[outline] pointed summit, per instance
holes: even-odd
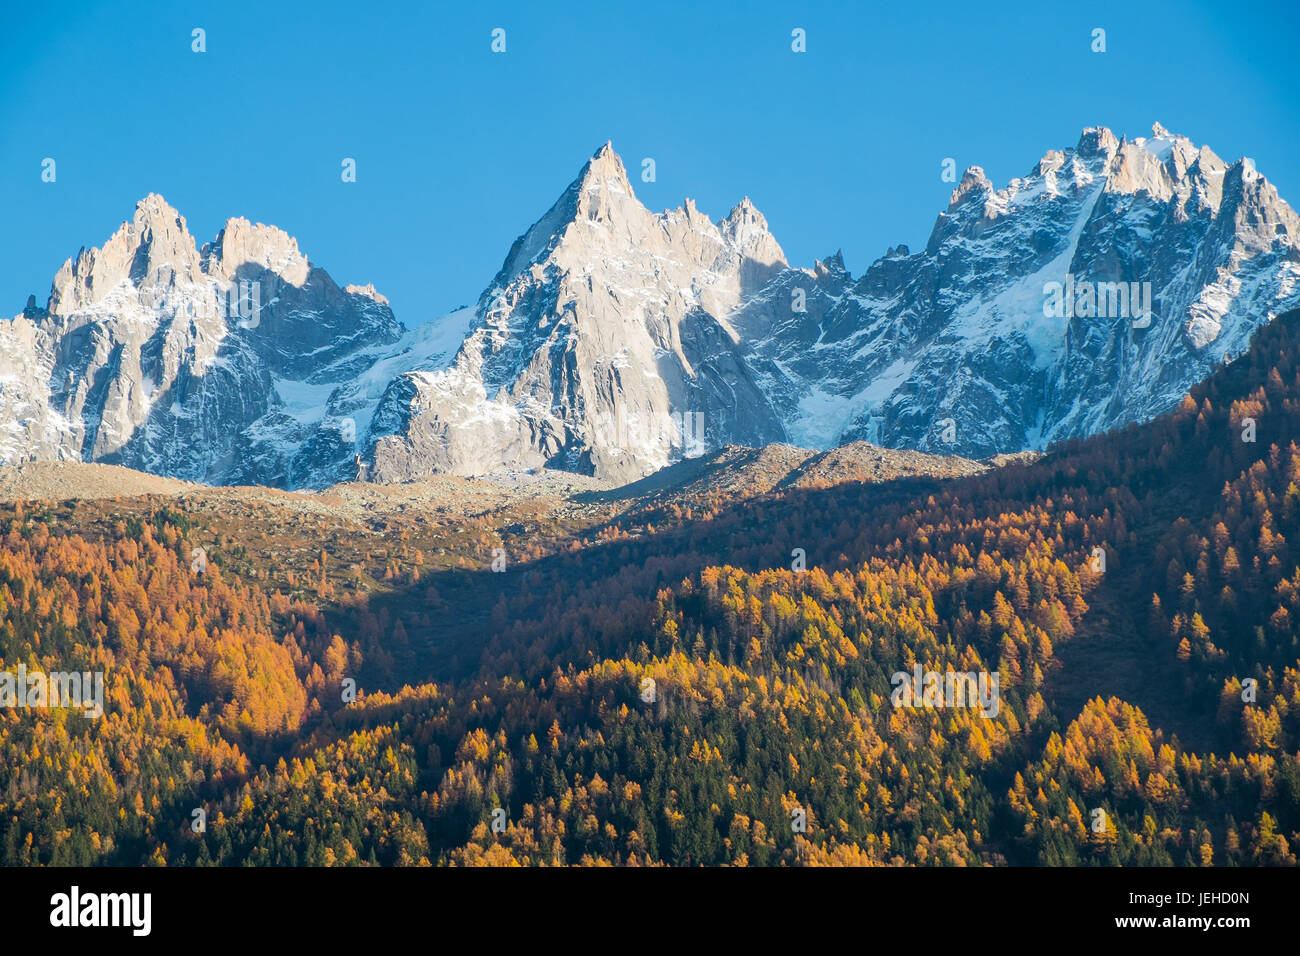
[[[621,157],[614,149],[611,141],[606,141],[590,158],[580,172],[576,182],[586,184],[609,178],[627,180],[627,174]]]
[[[650,215],[635,197],[621,158],[612,146],[612,141],[607,141],[586,162],[575,179],[549,210],[516,240],[488,291],[505,285],[522,270],[557,247],[571,226],[577,222],[586,221],[608,224],[625,214],[634,218]]]
[[[746,195],[717,226],[721,234],[745,261],[741,274],[742,289],[746,294],[756,288],[782,268],[789,267],[784,252],[770,231],[768,221]]]
[[[847,270],[844,264],[842,249],[823,259],[815,260],[813,271],[819,278],[834,275],[848,276]]]
[[[146,225],[155,228],[176,229],[182,232],[188,232],[185,220],[174,207],[169,204],[161,194],[150,193],[136,203],[132,222],[138,227]]]
[[[949,206],[950,210],[962,202],[973,193],[985,194],[993,191],[993,185],[981,166],[976,165],[967,168],[961,181],[951,194]]]
[[[1101,154],[1113,154],[1119,146],[1119,142],[1112,131],[1108,127],[1086,127],[1081,133],[1076,149],[1079,154],[1085,156],[1093,156]]]
[[[44,318],[47,314],[46,309],[38,305],[34,293],[28,296],[27,302],[21,314],[26,318],[35,320]]]
[[[622,159],[613,148],[611,141],[607,141],[587,162],[574,185],[578,187],[575,214],[591,219],[607,219],[612,208],[629,199],[635,199]]]
[[[150,193],[136,203],[131,220],[123,223],[102,247],[81,250],[75,260],[68,259],[56,275],[52,290],[50,312],[57,314],[68,314],[94,305],[123,280],[129,280],[136,286],[162,275],[180,277],[187,281],[196,281],[200,273],[197,248],[183,217],[160,194]]]
[[[720,231],[738,244],[744,244],[748,238],[758,233],[769,233],[769,226],[766,219],[746,195],[719,224]]]
[[[212,242],[204,245],[200,251],[204,270],[211,275],[227,280],[235,277],[240,270],[252,265],[275,273],[295,286],[302,286],[306,281],[311,268],[309,260],[300,250],[296,239],[280,228],[250,221],[243,217],[235,217],[228,220]]]

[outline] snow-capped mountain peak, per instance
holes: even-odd
[[[101,248],[82,250],[59,269],[44,309],[34,299],[0,331],[0,462],[33,457],[105,461],[195,480],[313,487],[344,479],[408,480],[439,471],[466,474],[546,466],[626,480],[720,445],[785,441],[821,449],[852,440],[978,456],[1024,449],[1148,418],[1168,408],[1226,357],[1240,354],[1257,325],[1300,303],[1300,220],[1248,158],[1231,163],[1156,123],[1147,137],[1118,138],[1106,127],[1085,128],[1074,146],[1046,150],[1026,174],[998,187],[978,165],[967,168],[920,252],[893,246],[855,279],[838,252],[805,268],[791,266],[760,210],[745,196],[716,221],[691,201],[656,214],[640,203],[612,143],[597,149],[547,211],[519,236],[474,306],[404,330],[373,285],[338,286],[284,230],[236,216],[199,250],[181,215],[156,193],[145,197]]]
[[[730,320],[750,340],[745,354],[764,393],[773,397],[790,439],[830,445],[857,438],[883,444],[978,456],[1037,447],[1054,440],[1146,419],[1168,408],[1228,355],[1240,354],[1256,326],[1300,303],[1300,250],[1296,214],[1246,159],[1227,166],[1212,151],[1155,124],[1152,137],[1121,141],[1106,127],[1085,128],[1074,148],[1047,151],[1027,175],[998,190],[977,165],[967,170],[921,255],[878,259],[860,279],[832,283],[808,301],[817,321],[790,313],[787,292],[805,281],[793,271],[774,280],[784,291],[765,290]]]
[[[786,264],[784,257],[754,204],[743,200],[722,222],[713,222],[688,199],[680,208],[654,214],[637,201],[621,159],[608,143],[593,155],[557,202],[515,242],[501,270],[479,300],[479,319],[450,368],[434,375],[410,376],[393,387],[381,410],[385,422],[402,425],[378,440],[373,451],[373,474],[390,480],[438,470],[472,473],[512,467],[561,466],[612,476],[638,477],[714,436],[735,435],[754,443],[775,439],[780,430],[737,356],[735,334],[722,319]]]

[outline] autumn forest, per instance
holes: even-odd
[[[104,716],[95,720],[71,709],[0,707],[0,861],[5,864],[232,865],[1295,865],[1300,836],[1300,313],[1264,325],[1251,348],[1161,418],[968,477],[849,481],[737,496],[721,490],[623,499],[594,522],[569,526],[534,514],[386,523],[364,542],[339,526],[297,526],[304,547],[272,557],[253,546],[268,535],[274,502],[250,504],[246,520],[160,496],[94,501],[36,499],[0,504],[0,670],[103,672]],[[996,714],[968,706],[895,706],[897,673],[984,673],[999,689]]]

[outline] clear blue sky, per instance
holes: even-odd
[[[233,215],[282,226],[341,284],[373,282],[408,326],[474,300],[496,271],[514,239],[546,209],[605,139],[623,155],[641,201],[656,211],[692,198],[716,220],[746,193],[766,215],[793,264],[807,265],[841,247],[855,276],[894,243],[922,246],[952,187],[939,178],[942,158],[982,165],[997,184],[1028,171],[1045,149],[1073,145],[1084,125],[1107,125],[1119,135],[1146,136],[1153,120],[1212,148],[1228,161],[1247,154],[1290,202],[1300,206],[1300,4],[1235,2],[943,3],[591,2],[457,3],[276,2],[7,3],[0,17],[0,193],[7,225],[0,235],[0,315],[14,315],[33,291],[43,305],[53,273],[82,246],[101,245],[145,193],[160,192],[182,212],[201,244]],[[340,182],[341,158],[357,159],[358,183]],[[640,182],[640,160],[655,157],[658,182]],[[40,182],[42,158],[57,159],[57,183]],[[207,29],[207,53],[191,53],[192,28]],[[492,54],[490,32],[506,28],[507,53]],[[791,29],[807,31],[807,53],[791,52]],[[1089,50],[1094,27],[1106,29],[1107,53]]]

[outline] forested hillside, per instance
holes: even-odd
[[[381,588],[361,587],[366,550],[335,534],[308,558],[270,557],[219,515],[156,502],[7,504],[0,516],[0,670],[103,670],[106,715],[97,721],[67,710],[0,709],[0,861],[9,864],[1056,864],[1295,865],[1300,815],[1300,312],[1265,325],[1248,351],[1156,422],[1055,448],[1043,459],[964,478],[789,486],[741,500],[720,492],[634,500],[595,527],[450,528],[435,551],[418,521],[388,524]],[[996,674],[1000,708],[895,708],[891,675],[920,669]],[[206,570],[193,570],[193,547],[209,549]]]

